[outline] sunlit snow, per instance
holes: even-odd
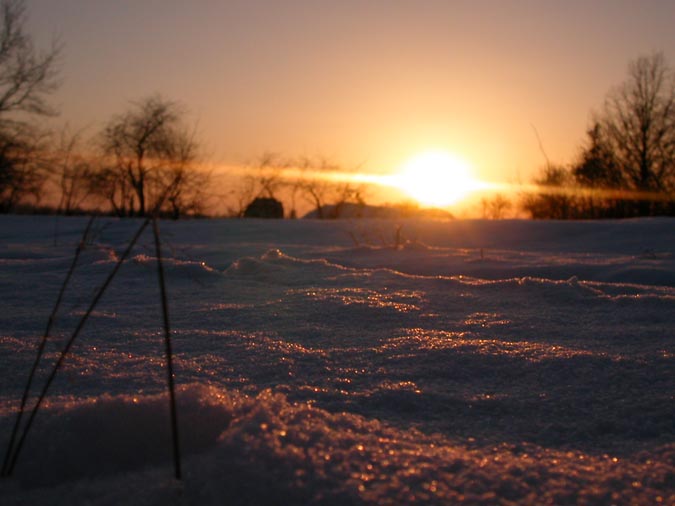
[[[0,480],[0,504],[324,505],[391,504],[667,505],[675,502],[675,221],[671,218],[601,222],[469,221],[289,221],[221,220],[161,222],[174,349],[184,477],[179,483],[173,477],[162,323],[152,234],[145,235],[95,310],[59,372],[19,458],[13,477]],[[0,220],[0,446],[3,455],[37,346],[87,220],[83,218],[3,216]],[[42,385],[55,358],[140,222],[97,219],[65,296],[34,392]]]

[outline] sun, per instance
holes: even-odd
[[[403,164],[398,174],[393,176],[393,183],[415,200],[424,205],[439,207],[445,207],[456,203],[478,188],[479,184],[471,175],[469,164],[460,158],[443,151],[428,151],[415,156]]]

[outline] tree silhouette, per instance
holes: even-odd
[[[42,115],[52,115],[56,112],[48,105],[47,98],[58,86],[58,73],[56,65],[60,51],[58,45],[54,44],[48,52],[39,53],[35,50],[31,38],[24,32],[24,24],[26,19],[24,2],[20,0],[3,0],[0,4],[0,116],[4,121],[7,113],[24,113]]]
[[[585,187],[594,188],[607,188],[614,189],[626,187],[626,182],[616,160],[614,152],[609,144],[601,124],[596,121],[587,132],[587,145],[583,147],[579,162],[573,168],[573,174],[577,182]]]
[[[667,63],[662,53],[655,53],[649,56],[643,56],[630,63],[627,80],[608,95],[603,108],[597,119],[603,143],[611,153],[618,173],[612,177],[616,181],[626,183],[628,189],[645,192],[671,192],[675,190],[675,75]]]
[[[24,2],[20,0],[1,0],[0,5],[0,212],[10,212],[27,194],[39,198],[44,178],[44,166],[39,159],[42,151],[44,136],[30,121],[37,116],[55,115],[55,111],[48,105],[47,98],[58,86],[58,76],[57,61],[60,51],[56,43],[47,52],[37,52],[24,28],[26,18]]]
[[[184,191],[191,180],[191,165],[196,161],[197,145],[193,135],[188,132],[183,123],[183,113],[177,104],[155,95],[134,103],[128,111],[113,118],[102,132],[102,144],[105,155],[109,157],[110,163],[99,175],[99,183],[113,206],[119,213],[144,216],[152,205],[151,198],[159,194],[167,187],[166,180],[176,181],[175,190],[167,199],[173,207],[174,214],[185,206]]]
[[[92,192],[91,181],[94,164],[93,160],[83,154],[81,150],[83,142],[82,137],[82,131],[73,132],[66,126],[61,131],[51,157],[50,163],[53,178],[60,192],[60,197],[57,212],[68,215],[80,210],[82,205]]]
[[[498,193],[489,198],[486,197],[481,199],[482,215],[483,219],[491,219],[495,220],[504,219],[507,213],[512,207],[512,202],[502,194]]]

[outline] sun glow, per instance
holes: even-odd
[[[392,184],[401,189],[421,204],[430,206],[445,207],[456,203],[464,198],[471,192],[482,188],[481,184],[471,176],[471,171],[468,163],[462,159],[442,151],[430,151],[418,155],[410,159],[401,167],[400,172],[392,177]]]

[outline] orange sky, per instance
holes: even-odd
[[[386,173],[400,166],[414,154],[432,149],[446,150],[468,161],[480,178],[490,181],[527,182],[543,161],[533,129],[537,128],[549,157],[556,162],[570,162],[583,138],[591,110],[600,106],[607,91],[623,80],[628,62],[641,54],[661,49],[671,64],[675,63],[675,1],[525,1],[269,0],[201,1],[149,0],[28,0],[29,30],[43,47],[55,34],[63,43],[63,85],[54,98],[63,113],[58,121],[95,133],[109,117],[125,109],[130,101],[158,92],[185,105],[215,163],[242,164],[269,150],[292,155],[321,155],[370,173]]]

